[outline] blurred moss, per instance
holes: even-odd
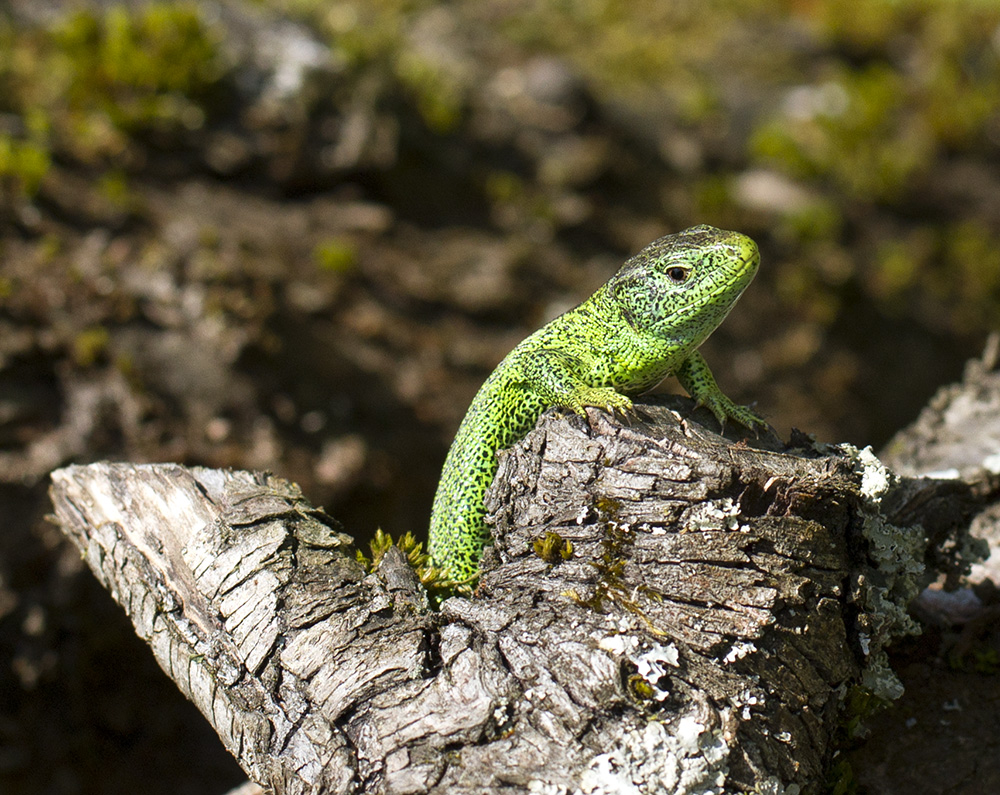
[[[842,306],[842,296],[823,277],[823,270],[818,259],[823,255],[822,250],[814,249],[804,254],[800,254],[793,260],[783,260],[771,265],[775,273],[775,282],[777,298],[786,305],[795,307],[802,318],[825,327],[834,321]]]
[[[21,196],[30,197],[37,192],[51,164],[51,156],[44,144],[31,140],[19,140],[9,135],[0,134],[0,195],[9,191]]]
[[[493,171],[486,175],[484,182],[484,190],[491,207],[494,221],[504,227],[514,227],[524,225],[551,230],[558,220],[556,209],[544,186],[510,171]]]
[[[926,126],[908,116],[908,87],[902,75],[882,64],[876,64],[860,70],[841,69],[837,78],[810,92],[806,89],[800,91],[782,117],[764,122],[753,134],[750,145],[753,155],[771,165],[776,165],[797,178],[827,180],[849,197],[873,200],[891,200],[899,197],[913,174],[920,168],[927,168],[933,149],[933,141]]]
[[[73,341],[73,358],[77,365],[84,367],[92,366],[101,356],[107,348],[110,338],[108,330],[103,327],[92,327],[79,332]]]
[[[106,115],[114,127],[127,131],[158,127],[198,128],[203,123],[205,112],[198,100],[205,98],[223,72],[217,39],[202,21],[195,5],[154,3],[134,13],[121,6],[112,6],[102,17],[81,10],[52,30],[49,40],[51,66],[66,69],[59,77],[65,81],[63,96],[74,111],[85,114],[94,112],[93,108]]]
[[[506,171],[494,171],[488,175],[485,184],[485,192],[492,202],[499,203],[517,203],[521,201],[527,190],[524,179],[514,173]]]
[[[872,262],[864,269],[865,284],[869,292],[885,306],[900,311],[919,297],[925,319],[940,323],[946,318],[946,323],[959,333],[971,333],[984,328],[996,328],[1000,323],[1000,235],[983,223],[969,220],[935,227],[916,227],[881,243]]]
[[[781,232],[799,243],[837,240],[842,233],[844,222],[842,210],[836,203],[830,200],[819,198],[807,202],[785,214],[781,222]]]
[[[352,241],[342,238],[329,238],[316,245],[313,251],[313,260],[320,269],[334,273],[343,273],[351,271],[357,266],[357,259],[358,255],[357,248]]]
[[[1000,5],[979,0],[909,0],[877,0],[861,3],[845,0],[828,0],[806,6],[805,18],[818,38],[842,56],[830,59],[820,79],[790,91],[779,113],[758,123],[750,142],[753,156],[798,177],[824,180],[851,197],[881,202],[901,199],[915,176],[929,173],[937,156],[957,150],[995,149],[991,127],[1000,111],[1000,61],[995,32],[1000,26]]]
[[[719,86],[705,65],[724,57],[734,34],[761,10],[776,4],[768,0],[706,0],[700,3],[666,3],[650,0],[622,3],[615,0],[550,0],[522,6],[504,18],[504,33],[523,47],[566,56],[581,70],[597,93],[610,98],[655,96],[657,101],[670,100],[686,121],[696,121],[720,109]]]
[[[953,314],[960,329],[966,331],[981,327],[1000,327],[1000,235],[985,225],[975,221],[966,221],[948,227],[943,236],[942,255],[945,267],[935,268],[933,289],[956,309]]]
[[[694,201],[694,206],[699,217],[710,218],[716,218],[725,211],[731,208],[732,202],[728,181],[725,175],[714,174],[699,179],[693,187]]]
[[[918,272],[925,260],[917,255],[909,241],[905,239],[884,240],[877,252],[874,266],[875,270],[874,284],[878,295],[884,299],[893,299],[901,295],[916,284]]]
[[[442,134],[455,130],[464,114],[471,87],[458,62],[436,47],[421,45],[417,30],[425,15],[440,5],[432,0],[346,0],[332,3],[321,0],[281,0],[277,5],[309,21],[325,34],[333,46],[356,72],[374,72],[398,84],[412,99],[425,124],[435,133]]]
[[[168,140],[178,133],[203,125],[212,93],[225,71],[217,37],[201,19],[194,4],[153,3],[134,11],[117,5],[101,13],[80,9],[44,27],[24,29],[0,28],[0,110],[20,120],[18,136],[4,136],[6,158],[20,171],[26,190],[36,189],[50,160],[56,155],[84,162],[125,163],[131,136],[156,134]]]
[[[500,227],[557,230],[568,184],[600,220],[615,194],[588,181],[546,180],[544,156],[512,137],[511,151],[492,150],[489,134],[466,123],[493,96],[475,82],[510,65],[515,71],[540,52],[562,58],[601,106],[572,129],[603,139],[636,132],[652,152],[679,129],[698,145],[686,168],[665,155],[648,173],[650,193],[662,195],[666,217],[752,229],[772,239],[777,294],[816,323],[829,322],[860,292],[888,312],[933,313],[935,323],[968,330],[1000,323],[1000,244],[989,206],[972,196],[959,213],[935,193],[939,174],[958,160],[974,166],[1000,155],[1000,4],[978,0],[706,0],[702,3],[618,2],[611,0],[551,0],[490,4],[459,0],[256,0],[260,5],[308,24],[341,55],[349,75],[331,94],[331,103],[371,104],[410,123],[399,107],[416,108],[430,134],[447,135],[473,155],[472,177]],[[52,164],[87,164],[97,172],[89,184],[116,208],[129,206],[128,173],[146,160],[142,146],[152,142],[166,153],[225,110],[217,100],[230,73],[220,35],[192,3],[156,2],[72,13],[33,29],[16,29],[0,18],[0,201],[44,194]],[[789,175],[807,201],[749,208],[733,199],[732,183],[740,174],[757,169]],[[357,267],[357,250],[350,240],[331,238],[311,252],[318,267],[340,273]],[[986,168],[975,188],[985,195],[995,182]],[[948,185],[943,194],[961,193],[963,186]]]
[[[112,169],[101,175],[97,182],[98,190],[101,196],[113,207],[118,210],[123,210],[128,208],[132,202],[132,198],[128,183],[127,177],[121,169]]]
[[[444,133],[455,130],[461,120],[465,102],[464,91],[457,81],[444,68],[414,52],[404,50],[395,61],[395,72],[401,81],[414,95],[417,107],[424,121],[433,132]]]
[[[48,264],[54,261],[57,256],[62,252],[64,247],[63,241],[58,235],[49,233],[42,236],[38,241],[36,245],[36,256],[40,264]]]

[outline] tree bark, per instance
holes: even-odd
[[[970,578],[979,592],[975,601],[984,600],[970,623],[970,604],[965,593],[952,600],[937,591],[925,591],[915,610],[923,620],[943,626],[971,623],[996,623],[998,615],[997,585],[1000,581],[1000,554],[988,554],[1000,550],[1000,332],[990,335],[981,358],[968,361],[962,381],[942,387],[929,402],[915,422],[895,435],[881,454],[882,460],[897,472],[908,477],[954,481],[971,490],[981,508],[970,524],[969,543],[979,543],[978,553],[986,560],[973,566]],[[950,589],[958,585],[957,573],[953,572],[945,586]]]
[[[688,419],[691,403],[674,398],[663,405],[642,405],[625,421],[591,409],[586,419],[549,412],[520,444],[501,455],[501,468],[488,497],[496,542],[484,555],[482,580],[474,597],[451,597],[435,611],[402,553],[392,548],[374,572],[365,570],[337,522],[308,504],[295,486],[269,475],[158,465],[97,464],[54,471],[51,492],[57,520],[84,553],[92,570],[125,609],[167,673],[200,708],[251,778],[279,793],[701,793],[818,791],[837,739],[860,695],[890,700],[901,692],[883,649],[892,638],[916,630],[905,605],[938,572],[955,573],[968,563],[966,528],[978,499],[961,480],[898,479],[868,451],[819,445],[797,433],[787,446],[772,438],[735,443]]]

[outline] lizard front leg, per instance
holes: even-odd
[[[756,432],[759,428],[767,428],[767,423],[749,408],[736,404],[720,390],[704,357],[697,351],[692,351],[683,362],[675,375],[682,386],[699,406],[705,406],[714,414],[723,429],[727,419],[731,418],[746,427]]]
[[[587,407],[597,407],[613,413],[617,410],[623,412],[631,410],[633,405],[631,399],[609,386],[594,385],[593,370],[585,360],[557,349],[542,349],[535,352],[518,366],[522,383],[546,405],[568,409],[583,416]]]

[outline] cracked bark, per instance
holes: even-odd
[[[854,449],[817,446],[796,433],[788,446],[773,438],[734,444],[669,409],[691,405],[679,399],[641,407],[625,422],[595,410],[585,419],[547,413],[523,442],[502,455],[500,472],[488,497],[496,543],[484,556],[482,581],[474,598],[451,597],[435,612],[400,552],[390,549],[376,572],[364,571],[337,522],[308,504],[296,487],[269,475],[158,465],[97,464],[54,471],[51,491],[57,521],[81,549],[94,573],[123,606],[165,670],[204,713],[251,778],[280,793],[734,792],[794,785],[817,792],[838,730],[844,695],[856,686],[891,697],[895,680],[884,664],[883,646],[911,626],[900,607],[934,574],[961,568],[964,533],[975,499],[959,481],[897,480]]]

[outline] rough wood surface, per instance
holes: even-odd
[[[954,482],[961,489],[970,488],[976,499],[976,514],[970,526],[971,537],[982,544],[981,554],[990,556],[973,567],[970,580],[980,585],[990,579],[992,591],[1000,581],[1000,333],[994,333],[988,340],[982,356],[967,363],[963,379],[940,389],[913,424],[896,434],[881,453],[882,460],[900,474],[912,477]],[[921,601],[921,617],[939,623],[963,623],[969,617],[969,602],[963,595],[956,605],[938,593],[930,592],[923,595]],[[958,579],[953,571],[948,585],[955,585]]]
[[[376,572],[365,572],[336,522],[309,505],[295,487],[271,476],[157,465],[98,464],[53,472],[52,496],[58,520],[181,689],[196,703],[252,778],[279,793],[673,793],[818,791],[845,695],[855,684],[886,698],[899,692],[882,650],[891,637],[914,629],[904,606],[938,568],[960,568],[970,496],[959,482],[898,481],[867,451],[815,446],[802,436],[786,447],[773,439],[736,445],[662,406],[643,406],[626,422],[593,410],[586,420],[547,414],[523,442],[505,454],[489,499],[497,534],[476,596],[448,598],[435,613],[401,553],[391,549]]]
[[[966,366],[963,381],[941,388],[921,413],[917,421],[894,436],[880,456],[900,474],[986,482],[994,487],[1000,484],[1000,367],[1000,333],[994,333],[989,339],[981,358],[969,361]]]

